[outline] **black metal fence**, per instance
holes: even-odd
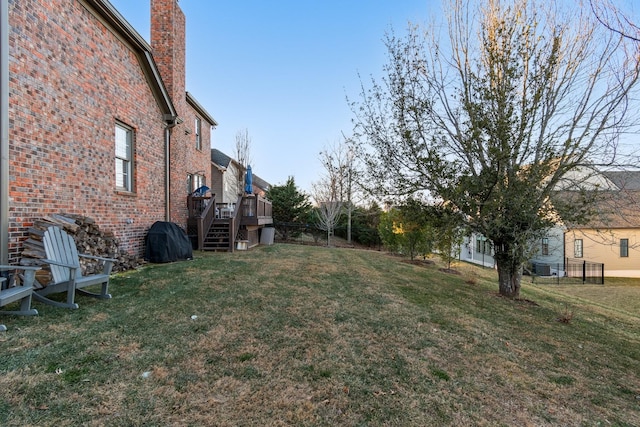
[[[555,264],[547,263],[532,263],[531,270],[532,282],[537,283],[564,284],[604,284],[604,264],[576,259],[566,258],[563,264],[559,263]]]

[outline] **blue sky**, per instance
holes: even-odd
[[[405,31],[408,21],[424,23],[432,13],[438,13],[441,4],[439,0],[240,0],[236,1],[180,0],[179,4],[186,16],[187,28],[187,88],[220,125],[213,131],[212,146],[233,157],[237,132],[247,129],[252,141],[251,154],[254,173],[274,185],[284,184],[288,176],[293,176],[299,188],[310,192],[311,183],[318,180],[322,170],[317,155],[325,147],[339,142],[342,134],[351,132],[351,112],[345,97],[357,98],[360,85],[359,73],[367,84],[371,75],[379,76],[387,54],[382,41],[386,30]],[[149,0],[109,0],[113,5],[140,34],[149,42],[150,14]]]

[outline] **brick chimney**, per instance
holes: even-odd
[[[182,106],[186,95],[186,44],[185,29],[186,23],[185,16],[178,4],[178,0],[151,0],[151,44],[152,52],[162,78],[179,114],[183,112]]]

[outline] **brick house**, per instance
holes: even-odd
[[[151,0],[151,44],[147,43],[106,0],[10,0],[2,8],[2,27],[8,28],[8,40],[0,51],[1,63],[9,71],[2,84],[2,92],[8,92],[8,107],[2,114],[3,152],[8,152],[8,161],[3,155],[0,222],[2,261],[16,262],[28,229],[36,218],[62,212],[92,217],[103,230],[114,233],[123,249],[132,254],[142,255],[146,231],[157,220],[171,221],[185,227],[187,220],[187,195],[210,178],[210,133],[216,122],[185,88],[185,17],[175,0]]]

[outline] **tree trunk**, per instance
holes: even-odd
[[[514,261],[509,259],[503,255],[502,257],[497,257],[496,261],[498,273],[499,285],[499,293],[503,296],[511,298],[518,298],[521,286],[522,272],[522,266]]]

